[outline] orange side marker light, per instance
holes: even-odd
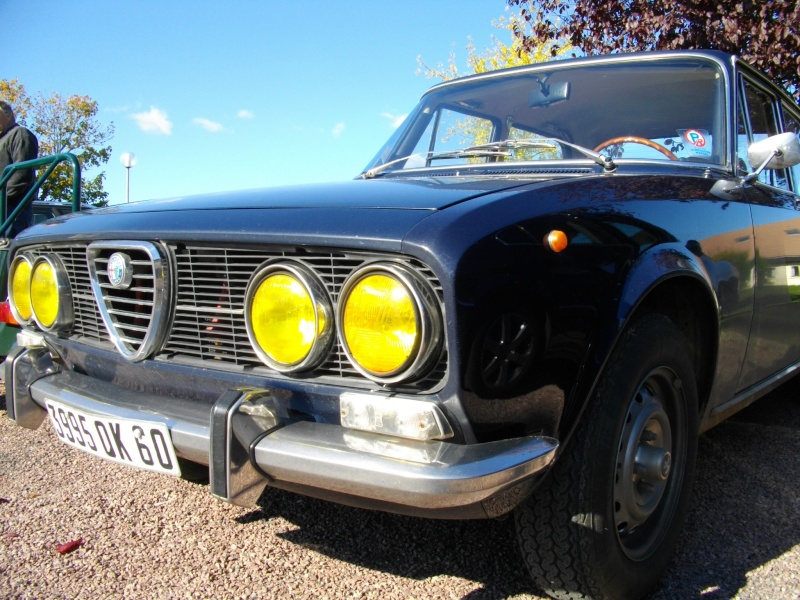
[[[568,247],[568,240],[567,236],[563,231],[557,230],[553,230],[546,235],[545,243],[553,252],[559,253]]]

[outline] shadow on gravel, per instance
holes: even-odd
[[[746,585],[748,573],[800,544],[800,492],[794,475],[800,470],[800,377],[701,437],[696,481],[689,517],[679,548],[660,587],[652,595],[651,600],[702,598],[712,600],[731,598]],[[316,552],[360,566],[418,580],[443,575],[456,576],[483,585],[468,596],[469,600],[503,598],[520,594],[536,594],[517,551],[512,518],[501,521],[440,521],[419,519],[345,507],[268,488],[259,502],[261,509],[240,518],[240,523],[280,516],[299,528],[281,535],[285,539]]]
[[[497,521],[449,521],[421,519],[341,506],[276,490],[268,490],[260,500],[264,518],[278,516],[296,525],[299,529],[281,534],[283,538],[309,549],[353,564],[407,578],[421,580],[441,575],[450,575],[481,583],[484,587],[470,594],[469,599],[490,599],[535,592],[517,550],[512,519]],[[248,520],[255,516],[252,512],[242,520]]]
[[[796,378],[702,436],[699,444],[698,467],[690,512],[679,550],[661,587],[653,596],[653,600],[680,598],[726,599],[734,596],[746,585],[748,573],[789,551],[800,543],[800,487],[795,476],[800,468],[800,378]],[[770,576],[781,579],[780,572]]]

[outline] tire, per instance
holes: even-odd
[[[698,432],[698,404],[695,374],[683,336],[666,317],[659,315],[646,315],[631,326],[612,355],[572,440],[540,487],[515,512],[518,543],[527,566],[538,588],[554,598],[639,598],[651,591],[667,568],[685,519],[694,474]]]

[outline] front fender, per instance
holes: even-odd
[[[712,303],[718,314],[720,308],[714,284],[706,266],[700,258],[688,250],[685,246],[675,243],[652,248],[640,255],[632,266],[624,283],[618,306],[616,326],[613,335],[615,342],[627,323],[651,291],[670,279],[677,277],[689,277],[699,284],[707,295],[707,300]]]
[[[583,381],[583,388],[574,397],[584,401],[567,409],[573,413],[567,417],[570,427],[562,442],[569,437],[600,380],[605,366],[627,328],[639,315],[649,312],[665,313],[685,335],[688,351],[696,367],[701,414],[719,398],[734,394],[741,364],[747,349],[747,335],[752,315],[753,306],[746,273],[741,274],[719,255],[713,260],[691,244],[674,243],[657,246],[641,254],[632,266],[624,279],[615,317],[600,323],[596,344]]]

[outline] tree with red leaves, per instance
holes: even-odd
[[[515,32],[523,41],[522,47],[527,50],[547,41],[565,40],[587,55],[629,51],[688,49],[714,49],[738,55],[800,98],[800,0],[741,0],[737,2],[713,0],[694,0],[690,2],[669,0],[508,0],[508,4],[519,6],[521,21],[528,24],[528,31],[519,29]]]

